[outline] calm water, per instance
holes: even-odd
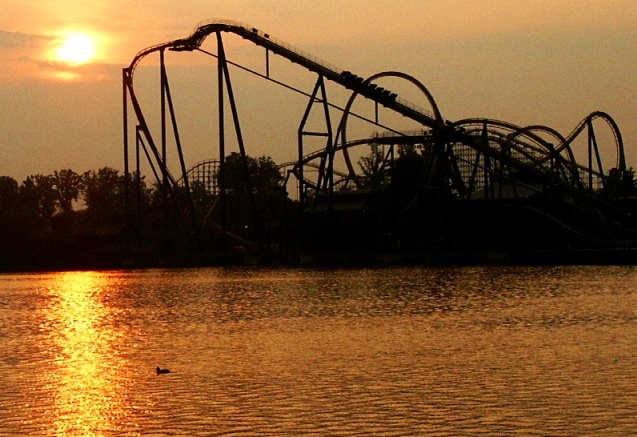
[[[483,435],[628,436],[637,431],[637,268],[591,267],[519,268],[401,268],[348,270],[202,269],[0,275],[0,435],[85,436],[246,435],[387,435],[470,436]],[[173,373],[156,376],[155,366],[168,367]]]

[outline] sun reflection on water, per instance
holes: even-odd
[[[49,291],[52,299],[47,310],[46,319],[51,337],[49,346],[52,350],[50,373],[46,376],[54,401],[54,432],[58,435],[97,435],[118,429],[125,419],[124,398],[126,394],[124,363],[118,356],[118,344],[121,340],[113,324],[112,310],[107,304],[109,284],[112,279],[108,275],[92,272],[67,272],[59,274]]]

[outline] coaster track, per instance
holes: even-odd
[[[349,154],[354,147],[377,145],[388,146],[393,151],[385,156],[382,168],[391,169],[394,147],[419,148],[424,158],[420,183],[427,187],[440,189],[459,199],[501,199],[505,197],[527,197],[532,193],[548,192],[556,187],[571,200],[585,197],[599,209],[597,190],[612,185],[611,173],[623,175],[626,170],[623,140],[617,124],[608,113],[597,111],[584,118],[569,135],[564,136],[551,127],[535,125],[523,127],[507,122],[483,118],[472,118],[456,121],[445,120],[429,90],[415,78],[402,72],[390,71],[378,73],[365,78],[322,61],[253,27],[233,21],[220,20],[199,24],[189,37],[152,46],[139,52],[123,71],[125,167],[128,173],[128,108],[130,103],[136,116],[137,138],[161,186],[170,191],[169,196],[175,197],[175,186],[184,185],[188,194],[189,175],[193,175],[184,162],[175,113],[165,68],[164,51],[199,52],[218,58],[219,89],[226,85],[241,154],[245,161],[246,155],[233,95],[228,65],[235,66],[308,96],[309,103],[299,129],[298,158],[285,164],[297,179],[300,187],[299,199],[302,204],[321,194],[328,195],[334,192],[336,184],[360,187],[360,177]],[[387,133],[363,139],[347,140],[347,127],[350,116],[364,118],[352,112],[353,103],[360,96],[418,123],[423,128],[419,134],[412,134],[390,129]],[[146,121],[146,114],[135,93],[134,76],[137,67],[144,58],[155,53],[160,53],[163,131],[161,141],[156,141]],[[234,34],[266,50],[267,73],[263,75],[226,60],[222,34]],[[269,76],[269,54],[277,55],[318,75],[316,85],[310,94],[274,80]],[[386,77],[402,79],[416,86],[428,101],[431,110],[423,109],[375,82]],[[594,126],[596,120],[604,121],[612,133],[617,156],[614,169],[604,168]],[[165,150],[167,122],[171,122],[181,164],[181,175],[175,178],[168,167],[165,151],[160,150],[159,142]],[[325,132],[307,132],[304,125],[314,104],[322,106],[326,115]],[[351,97],[343,108],[328,101],[325,91],[325,79],[351,92]],[[303,138],[310,135],[326,137],[326,147],[310,153],[304,153]],[[587,135],[586,163],[577,162],[573,147],[577,139]],[[217,38],[217,54],[202,49],[202,44],[211,34]],[[333,131],[328,108],[340,109],[342,115],[335,131]],[[221,131],[219,141],[219,169],[224,168],[224,137]],[[336,154],[342,154],[347,170],[336,170],[334,162]],[[304,167],[312,168],[318,180],[310,180],[304,173]],[[219,125],[224,124],[221,100]],[[221,183],[216,186],[223,198],[224,190]]]

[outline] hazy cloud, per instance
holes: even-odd
[[[53,40],[53,38],[49,36],[30,34],[19,32],[14,32],[2,30],[0,28],[0,49],[9,49],[30,48],[37,47],[46,42]]]
[[[75,66],[60,62],[54,61],[48,61],[36,61],[35,63],[40,71],[44,73],[43,79],[71,81],[92,81],[99,82],[110,81],[120,77],[122,66],[118,64],[98,63],[89,63]]]

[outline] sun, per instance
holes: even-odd
[[[96,55],[95,42],[93,38],[87,34],[83,33],[69,33],[64,39],[61,46],[57,51],[56,56],[58,61],[74,65],[78,65],[85,64],[92,61]]]

